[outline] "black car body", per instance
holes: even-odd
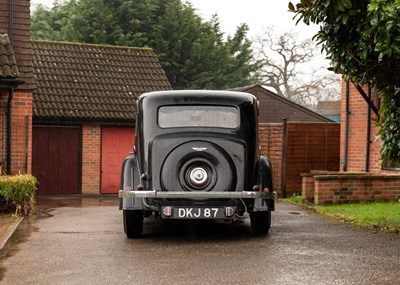
[[[272,184],[271,168],[268,159],[260,154],[258,132],[258,102],[254,96],[247,93],[228,91],[163,91],[146,93],[140,96],[137,102],[136,135],[134,150],[123,162],[121,176],[120,207],[123,211],[124,229],[128,237],[141,236],[143,229],[143,218],[154,213],[164,219],[213,219],[234,220],[243,218],[246,213],[250,214],[251,225],[254,233],[267,233],[270,227],[275,195]]]

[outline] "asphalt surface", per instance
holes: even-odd
[[[116,199],[83,199],[39,201],[38,215],[23,221],[1,253],[1,284],[189,284],[400,284],[400,238],[330,221],[298,206],[278,203],[272,218],[272,225],[269,235],[262,237],[252,237],[249,221],[241,224],[194,222],[166,222],[156,219],[146,220],[143,238],[129,240],[123,232],[122,213],[118,210]]]

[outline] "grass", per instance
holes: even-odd
[[[284,202],[286,202],[294,204],[302,204],[303,200],[302,196],[301,195],[293,194],[292,196],[285,198],[280,199]]]
[[[370,203],[357,203],[336,205],[320,206],[315,206],[314,208],[316,212],[340,220],[353,223],[363,227],[372,228],[376,228],[386,232],[400,234],[400,202],[372,202]]]
[[[335,220],[349,222],[362,227],[379,229],[385,232],[400,234],[400,201],[393,202],[381,202],[359,203],[355,203],[320,206],[306,206],[310,209],[322,215],[327,216]],[[281,201],[299,205],[303,205],[303,199],[301,195],[295,194],[287,198],[280,199]]]

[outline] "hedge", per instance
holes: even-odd
[[[29,215],[34,209],[36,198],[36,189],[37,181],[35,177],[29,174],[18,174],[20,175],[8,176],[0,176],[0,195],[3,199],[6,205],[13,205],[16,214]]]

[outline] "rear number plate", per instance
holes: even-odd
[[[225,212],[224,208],[180,208],[176,207],[178,208],[173,208],[173,218],[178,219],[221,219],[225,218]]]

